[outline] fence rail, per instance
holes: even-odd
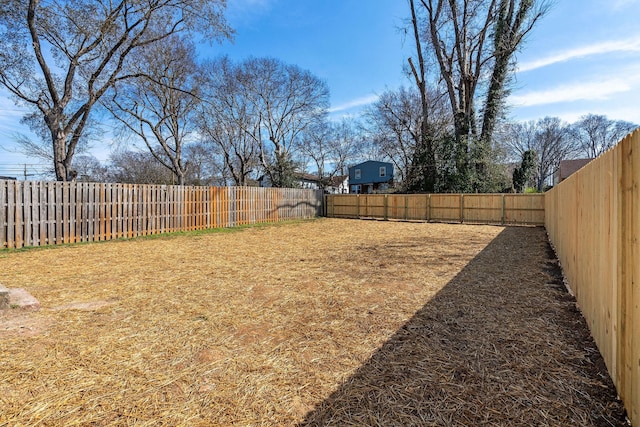
[[[0,181],[0,248],[15,248],[92,241],[99,241],[161,233],[227,227],[254,223],[313,217],[322,214],[322,194],[314,190],[237,187],[207,187],[88,183],[68,182]]]
[[[423,194],[417,195],[378,194],[374,195],[326,195],[325,212],[328,217],[345,218],[370,218],[472,223],[514,225],[544,225],[544,194]]]
[[[596,159],[547,193],[546,202],[546,227],[551,241],[554,245],[570,287],[589,326],[633,425],[640,425],[640,129],[619,142],[617,146]]]

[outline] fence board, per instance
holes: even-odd
[[[32,212],[31,208],[32,204],[32,187],[31,182],[26,182],[23,188],[24,193],[23,196],[23,209],[24,217],[23,226],[24,246],[31,246],[35,245],[32,236]]]
[[[226,187],[186,187],[159,185],[106,184],[67,182],[0,181],[0,247],[14,248],[85,241],[97,241],[177,231],[185,231],[298,218],[307,218],[319,215],[322,207],[322,195],[314,190]]]
[[[409,195],[399,194],[359,195],[349,194],[347,195],[326,195],[326,213],[327,217],[346,218],[371,218],[452,222],[467,222],[487,224],[511,224],[544,225],[544,194],[527,194],[523,195],[503,194],[418,194]]]
[[[7,191],[8,181],[0,181],[0,248],[4,248],[7,247]]]
[[[7,215],[7,223],[6,246],[9,248],[16,248],[15,235],[16,220],[15,215],[15,195],[16,183],[12,182],[7,182],[7,209],[6,207]]]
[[[616,146],[593,161],[548,192],[545,198],[545,221],[550,240],[554,245],[570,288],[574,294],[626,409],[632,425],[640,424],[640,286],[640,208],[640,130],[636,130]]]

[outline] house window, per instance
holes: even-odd
[[[383,166],[379,168],[379,176],[382,177],[386,177],[386,168],[387,167]]]
[[[354,179],[359,180],[357,179],[361,179],[361,169],[355,169],[354,175]]]

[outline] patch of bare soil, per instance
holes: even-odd
[[[49,328],[50,324],[50,320],[35,313],[20,309],[9,308],[11,309],[0,310],[0,341],[9,337],[30,336],[41,334]]]
[[[0,319],[0,425],[299,425],[623,425],[624,412],[574,301],[562,289],[543,229],[344,220],[320,220],[303,223],[249,229],[237,232],[113,242],[0,254],[0,284],[25,288],[39,300],[42,309],[18,320]],[[40,323],[30,334],[20,333],[10,323],[26,325],[30,318]]]

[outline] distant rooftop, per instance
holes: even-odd
[[[559,165],[557,176],[557,182],[561,182],[590,162],[593,158],[585,158],[581,159],[562,160]]]

